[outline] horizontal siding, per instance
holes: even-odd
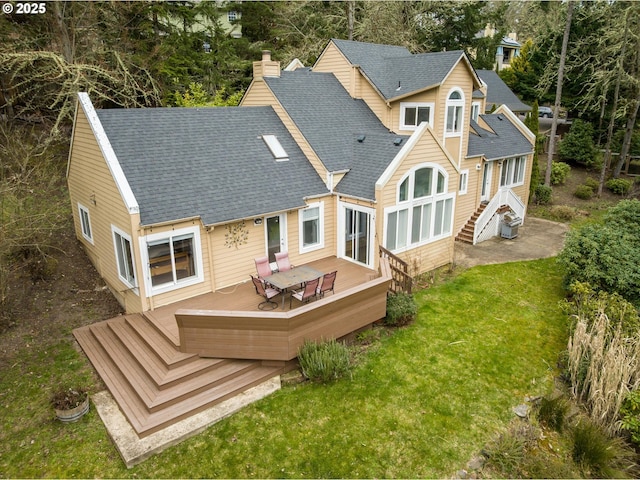
[[[244,221],[247,235],[246,242],[236,247],[227,245],[227,237],[230,229],[225,225],[217,226],[205,236],[211,244],[214,286],[216,290],[250,280],[250,275],[256,275],[255,258],[265,256],[267,251],[266,244],[265,221],[258,225],[254,224],[253,220]],[[292,264],[297,265],[304,264],[336,254],[335,236],[335,199],[331,195],[320,199],[311,199],[310,204],[319,201],[324,201],[324,247],[301,255],[299,247],[300,241],[299,210],[286,211],[287,247]]]
[[[413,134],[411,130],[400,130],[401,103],[434,103],[434,122],[435,124],[436,113],[444,108],[444,106],[438,104],[438,89],[434,88],[425,92],[422,92],[394,102],[392,105],[391,120],[391,124],[387,127],[398,133],[409,135]],[[442,138],[442,134],[441,131],[435,130],[439,134],[438,138]],[[436,129],[433,125],[432,128]]]
[[[131,226],[139,216],[129,214],[83,110],[79,106],[76,119],[67,181],[73,214],[75,232],[97,270],[123,307],[128,311],[140,311],[142,307],[140,297],[130,290],[119,278],[117,270],[111,224],[115,225],[134,239],[135,235]],[[78,201],[89,210],[91,226],[94,241],[93,245],[82,237],[78,209]]]
[[[312,71],[319,72],[326,72],[333,73],[346,90],[349,92],[352,97],[355,97],[355,92],[353,91],[352,78],[352,68],[350,64],[344,56],[340,52],[334,44],[331,41],[314,66]]]
[[[377,228],[377,236],[379,243],[384,244],[384,208],[397,205],[397,186],[409,170],[416,166],[427,162],[437,164],[444,168],[448,175],[448,192],[458,192],[459,176],[455,168],[446,157],[438,143],[426,130],[425,133],[387,183],[378,194],[379,201]],[[410,250],[398,255],[404,260],[415,266],[416,273],[424,272],[448,263],[452,261],[454,236],[456,232],[454,228],[451,236]],[[455,198],[454,209],[458,208],[458,198]]]
[[[169,292],[164,293],[152,296],[149,300],[149,306],[155,308],[174,303],[178,301],[204,294],[212,291],[210,260],[210,254],[207,239],[207,233],[199,221],[181,222],[151,229],[141,231],[139,235],[144,236],[150,233],[157,234],[165,232],[169,235],[171,231],[192,227],[195,225],[199,226],[200,233],[203,275],[203,282],[197,284],[175,289]],[[145,275],[149,273],[146,264],[143,269]]]

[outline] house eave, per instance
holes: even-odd
[[[78,92],[78,101],[83,110],[107,165],[115,182],[125,206],[129,214],[136,214],[140,212],[139,205],[128,181],[120,164],[89,96],[86,92]]]

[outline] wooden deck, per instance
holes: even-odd
[[[180,347],[178,327],[175,317],[176,311],[184,309],[197,310],[219,310],[259,312],[258,305],[264,299],[256,294],[253,284],[247,278],[247,282],[171,304],[145,313],[157,328],[178,348]],[[340,292],[365,283],[378,276],[378,272],[352,262],[332,257],[328,257],[306,264],[323,273],[338,271],[335,283],[335,293]],[[282,312],[282,303],[279,296],[274,299],[278,302],[278,308],[273,312]],[[289,300],[284,301],[284,311],[289,311]],[[300,306],[299,302],[294,301],[292,308],[296,308]]]
[[[181,352],[180,337],[175,314],[178,310],[193,310],[259,313],[257,306],[263,299],[257,295],[251,281],[212,293],[192,298],[142,314],[125,315],[74,330],[74,335],[112,395],[138,435],[144,437],[219,403],[294,367],[295,363],[288,361],[268,361],[241,359],[203,358],[197,354]],[[321,272],[338,271],[335,287],[336,299],[345,296],[338,294],[365,284],[378,276],[377,272],[334,257],[330,257],[308,264]],[[292,316],[287,298],[284,313],[279,302],[275,312]],[[332,294],[322,301],[331,303]],[[299,308],[300,303],[294,301],[293,309]]]

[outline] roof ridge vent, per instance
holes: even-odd
[[[262,139],[266,144],[277,162],[288,161],[289,157],[287,153],[279,141],[276,135],[269,134],[265,135],[262,135]]]

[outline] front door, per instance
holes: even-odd
[[[286,250],[286,218],[284,214],[280,214],[272,217],[267,217],[265,223],[266,232],[267,254],[269,258],[269,262],[273,264],[271,268],[275,268],[275,254]]]
[[[485,162],[483,168],[482,186],[481,195],[481,202],[488,202],[491,198],[491,187],[492,175],[493,163],[489,162]]]
[[[374,210],[369,208],[347,204],[342,204],[340,224],[340,248],[339,252],[342,257],[365,265],[369,267],[373,267],[373,242],[374,226],[373,220],[374,214]]]

